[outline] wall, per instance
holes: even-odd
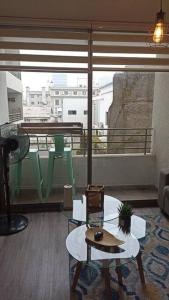
[[[79,122],[83,123],[83,125],[86,129],[87,123],[87,115],[84,115],[84,110],[87,110],[87,98],[78,98],[73,97],[75,98],[64,98],[63,101],[63,122]],[[68,110],[76,110],[76,115],[68,115]]]
[[[22,93],[22,84],[21,80],[17,78],[9,72],[6,72],[6,82],[7,88],[11,89],[14,92]]]
[[[0,124],[2,124],[6,122],[9,122],[9,113],[21,112],[22,115],[22,84],[21,80],[17,78],[9,72],[0,72]],[[12,97],[16,98],[16,102],[12,103],[8,103],[8,97]]]
[[[145,155],[112,155],[105,155],[101,156],[93,157],[93,183],[99,184],[103,184],[106,186],[128,186],[135,185],[139,186],[150,185],[154,185],[154,181],[155,157],[151,155],[143,156]],[[73,158],[74,171],[76,182],[76,187],[85,187],[87,183],[86,181],[87,173],[87,158],[77,156]],[[23,165],[23,176],[22,187],[29,188],[34,188],[34,178],[32,172],[32,168],[30,160],[24,160]],[[66,175],[65,171],[65,167],[57,160],[55,167],[54,174],[54,186],[62,186],[67,183]],[[47,176],[47,168],[48,158],[46,157],[41,158],[42,172],[45,180]]]
[[[155,156],[149,155],[143,156],[145,155],[134,155],[103,155],[99,157],[93,157],[93,182],[96,183],[103,184],[106,186],[129,186],[136,185],[140,186],[149,185],[154,185],[154,178],[155,160]]]
[[[110,105],[112,104],[113,98],[113,78],[110,82],[104,86],[101,86],[100,89],[100,95],[95,98],[96,102],[98,106],[98,118],[99,124],[103,124],[105,129],[107,123],[107,119],[106,112],[110,111],[109,110]]]
[[[153,153],[155,153],[156,157],[156,184],[158,187],[159,175],[161,168],[165,168],[169,167],[169,74],[167,73],[156,73],[155,78],[154,100],[153,111],[153,116],[152,127],[154,128],[153,147]]]
[[[22,98],[22,94],[18,93],[8,93],[8,102],[9,114],[21,113],[19,114],[21,114],[21,120],[23,117],[23,113]]]
[[[139,130],[138,128],[151,128],[152,126],[153,94],[154,96],[154,81],[155,75],[154,73],[136,72],[125,72],[121,73],[115,73],[113,80],[113,101],[109,109],[108,116],[108,128],[129,128],[138,129],[132,134],[145,134],[145,131]],[[118,130],[118,134],[122,135],[121,137],[111,136],[113,132],[109,132],[108,141],[117,141],[120,143],[108,143],[108,153],[136,153],[143,152],[143,150],[138,150],[134,149],[124,150],[124,147],[123,141],[129,142],[125,144],[125,147],[141,148],[145,147],[143,145],[145,138],[143,137],[138,138],[134,136],[128,136],[126,135],[132,132],[127,132],[122,130]]]
[[[109,112],[109,127],[116,128],[134,128],[151,127],[152,121],[152,109],[153,105],[154,83],[155,73],[135,72],[125,72],[123,73],[115,73],[113,80],[113,101],[110,107]]]
[[[7,94],[6,77],[6,72],[0,72],[0,125],[1,125],[9,121],[8,110],[8,99]]]

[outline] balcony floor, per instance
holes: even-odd
[[[156,189],[152,187],[146,188],[134,188],[119,187],[121,188],[116,188],[112,189],[108,188],[105,188],[105,194],[115,197],[122,201],[128,201],[135,206],[140,206],[142,207],[147,206],[156,205],[156,201],[158,197],[158,194]],[[16,204],[23,204],[27,203],[28,204],[39,203],[40,201],[38,197],[37,192],[33,190],[22,190],[18,196],[14,199],[13,203]],[[64,198],[63,189],[53,189],[49,197],[47,202],[50,203],[63,203]],[[76,199],[80,198],[83,193],[84,195],[85,189],[79,189],[77,195],[76,194]]]
[[[24,231],[14,235],[6,237],[0,237],[0,262],[1,266],[0,277],[0,286],[1,288],[0,299],[5,300],[69,300],[69,270],[68,257],[65,245],[65,242],[67,234],[67,219],[62,213],[56,212],[44,213],[28,214],[29,221],[29,225]],[[135,213],[140,214],[153,212],[158,214],[160,208],[142,208],[140,209],[135,209]],[[70,299],[77,299],[76,296]]]

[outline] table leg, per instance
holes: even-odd
[[[122,276],[120,265],[120,259],[116,259],[116,271],[118,278],[118,283],[122,286],[123,285],[123,281]]]
[[[72,290],[75,290],[79,277],[82,265],[82,262],[77,262],[76,266],[76,270],[74,275],[72,287]]]
[[[72,290],[71,288],[70,292],[70,296],[69,300],[74,300],[78,299],[78,296],[76,290]]]
[[[145,280],[143,268],[142,261],[141,252],[140,250],[136,258],[137,259],[137,263],[140,277],[142,284],[145,284]]]
[[[102,271],[105,281],[106,298],[107,300],[111,300],[112,298],[111,288],[110,281],[109,265],[107,261],[103,263],[103,267]]]
[[[122,299],[126,299],[125,298],[123,290],[123,279],[120,265],[121,263],[120,264],[120,259],[116,259],[116,268],[115,270],[117,274],[119,286],[119,292],[118,290],[119,294],[119,299],[124,300]]]

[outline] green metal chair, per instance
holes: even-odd
[[[38,195],[42,203],[43,199],[43,180],[42,175],[40,162],[39,153],[37,149],[29,149],[29,151],[25,159],[30,159],[32,166],[33,174],[37,191],[38,191]],[[13,199],[16,194],[19,194],[21,186],[22,176],[22,160],[15,165],[12,166],[11,171],[11,195]]]
[[[46,193],[46,200],[47,200],[51,191],[53,183],[53,177],[55,160],[60,158],[64,160],[66,163],[67,174],[68,182],[64,182],[72,185],[72,190],[73,196],[75,193],[75,181],[73,171],[72,152],[70,147],[64,147],[64,135],[62,134],[58,134],[53,136],[54,140],[55,148],[49,149],[48,169],[47,174]]]

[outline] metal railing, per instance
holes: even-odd
[[[22,120],[23,116],[22,117],[22,112],[19,110],[20,111],[16,112],[9,113],[9,122],[14,122]]]
[[[104,154],[119,154],[141,153],[145,155],[151,153],[152,135],[153,128],[109,128],[105,129],[92,129],[92,148],[93,154],[99,155]],[[81,135],[73,134],[65,135],[65,146],[71,146],[74,155],[80,155],[87,156],[88,138],[88,130],[83,128],[83,132]],[[48,151],[49,148],[54,147],[54,139],[53,135],[30,135],[30,148],[36,148],[40,151]]]

